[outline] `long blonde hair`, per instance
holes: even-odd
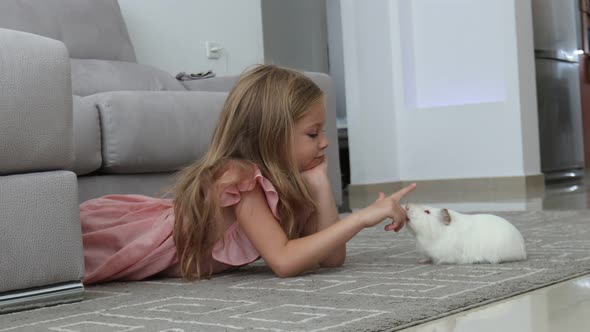
[[[175,214],[174,238],[181,271],[184,278],[189,280],[198,279],[203,275],[200,268],[201,258],[210,253],[213,245],[218,239],[216,221],[222,216],[219,198],[224,189],[252,176],[255,164],[264,176],[270,180],[279,193],[278,213],[280,225],[290,239],[298,237],[302,226],[296,223],[296,215],[302,211],[313,211],[316,207],[292,156],[294,123],[303,117],[311,105],[322,100],[323,93],[311,80],[301,73],[273,65],[259,65],[243,74],[230,92],[223,106],[209,149],[201,159],[181,172],[175,190],[174,210]],[[218,180],[231,168],[237,176],[222,183]]]

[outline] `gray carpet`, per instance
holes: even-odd
[[[0,316],[0,331],[165,331],[169,332],[254,330],[272,331],[391,331],[444,316],[548,285],[590,272],[590,211],[556,211],[552,212],[511,212],[497,213],[512,221],[522,232],[527,242],[529,257],[528,261],[498,265],[446,266],[420,265],[414,249],[414,240],[405,232],[398,234],[382,231],[382,226],[366,230],[349,243],[347,264],[340,269],[322,269],[297,278],[278,279],[261,263],[206,281],[189,284],[177,279],[155,280],[133,283],[115,283],[87,288],[87,299],[83,302]]]

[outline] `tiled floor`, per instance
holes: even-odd
[[[590,332],[590,274],[582,277],[524,294],[502,301],[403,330],[405,332],[462,332],[473,331],[484,332],[488,331],[517,332]],[[464,212],[480,211],[529,210],[590,209],[590,171],[583,180],[578,181],[548,184],[544,190],[537,190],[521,195],[490,195],[490,193],[465,193],[465,200],[457,199],[462,194],[452,193],[455,199],[449,201],[449,196],[444,193],[431,194],[425,193],[416,193],[407,197],[407,201],[430,205],[438,205]],[[354,201],[361,201],[366,198],[344,196],[346,200],[354,210]],[[478,200],[478,195],[483,198]]]
[[[403,332],[468,332],[472,331],[485,332],[518,332],[585,332],[590,331],[590,277],[586,276],[528,293],[489,305],[403,330]]]

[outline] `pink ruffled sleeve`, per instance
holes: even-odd
[[[253,262],[260,256],[237,221],[234,221],[224,233],[223,238],[216,243],[212,250],[212,255],[215,260],[233,266],[241,266]],[[278,219],[277,208],[279,198],[276,189],[269,180],[262,176],[260,170],[256,167],[254,178],[243,181],[236,185],[233,185],[225,189],[221,196],[221,207],[227,207],[239,203],[241,196],[241,192],[245,192],[253,190],[258,183],[263,190],[268,204],[274,216]]]

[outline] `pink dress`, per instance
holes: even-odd
[[[85,275],[83,281],[86,285],[101,282],[116,280],[140,280],[151,276],[180,277],[173,235],[174,215],[172,200],[136,195],[109,195],[87,201],[80,205],[85,265]],[[216,274],[231,267],[244,265],[252,262],[259,258],[259,254],[247,237],[240,225],[234,220],[230,220],[222,238],[214,245],[211,256],[202,258],[206,263],[210,263]],[[253,179],[247,180],[226,189],[221,196],[221,206],[225,207],[237,204],[240,200],[240,192],[253,190],[257,182],[264,191],[269,206],[273,214],[277,217],[278,194],[271,182],[262,176],[258,168]]]

